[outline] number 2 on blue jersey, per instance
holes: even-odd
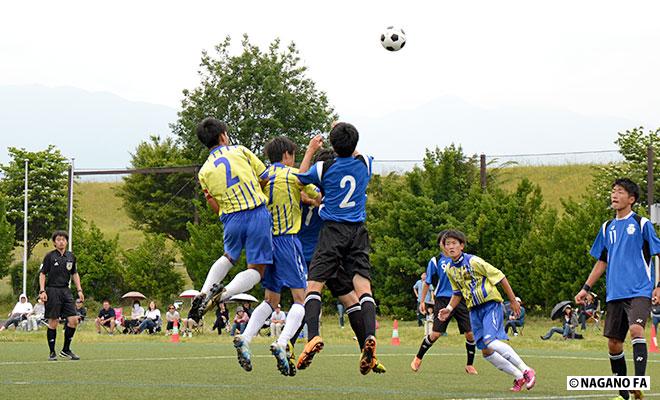
[[[345,188],[349,184],[349,189],[346,195],[338,207],[342,208],[346,208],[353,207],[356,205],[355,201],[350,201],[351,198],[356,188],[356,181],[354,177],[350,175],[346,175],[341,179],[340,184],[340,188]]]
[[[232,177],[230,164],[228,160],[224,157],[219,157],[221,158],[217,158],[214,162],[214,164],[217,168],[221,163],[225,166],[226,172],[226,182],[227,188],[229,188],[234,185],[240,182],[238,177]]]

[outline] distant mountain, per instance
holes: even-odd
[[[176,120],[176,110],[167,106],[130,101],[110,93],[102,92],[92,92],[70,87],[48,87],[36,85],[32,86],[0,86],[0,163],[8,162],[7,147],[23,147],[32,151],[44,149],[49,144],[55,144],[66,157],[76,157],[76,168],[92,168],[125,167],[130,164],[130,154],[139,143],[153,134],[163,137],[169,134],[168,124]]]

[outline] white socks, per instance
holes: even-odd
[[[506,359],[497,352],[494,352],[490,355],[483,358],[491,363],[498,369],[508,374],[513,375],[517,379],[523,378],[523,373]]]
[[[213,284],[221,282],[225,277],[234,264],[224,255],[214,262],[209,271],[203,286],[201,290],[202,293],[208,294]]]
[[[488,347],[498,353],[513,365],[519,370],[523,372],[529,369],[529,368],[523,361],[511,346],[499,340],[494,340],[488,344]]]
[[[260,274],[257,270],[253,269],[247,269],[240,272],[234,277],[232,281],[228,283],[225,287],[225,292],[222,294],[221,301],[225,301],[234,295],[246,292],[252,289],[256,284],[260,282],[261,278]]]
[[[246,327],[244,332],[240,335],[245,342],[250,343],[253,338],[258,334],[259,330],[263,327],[264,323],[268,320],[274,310],[265,300],[259,306],[254,309]]]
[[[277,338],[277,343],[281,345],[286,346],[290,339],[293,337],[300,327],[304,318],[305,314],[305,309],[303,305],[296,303],[294,303],[290,309],[288,314],[286,318],[285,326],[278,339]]]

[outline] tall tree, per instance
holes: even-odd
[[[198,192],[194,174],[186,173],[173,173],[169,174],[135,174],[124,178],[124,184],[119,187],[118,194],[123,200],[124,208],[133,222],[133,226],[150,233],[163,234],[174,240],[184,240],[188,238],[186,223],[193,220],[194,208],[191,201]],[[162,139],[156,136],[151,136],[149,140],[139,144],[132,158],[131,165],[135,168],[142,168],[191,165],[191,161],[185,157],[182,150],[176,146],[175,141],[171,138]]]
[[[196,88],[183,91],[182,109],[178,114],[179,118],[171,127],[183,145],[189,158],[198,162],[206,159],[207,151],[195,137],[195,125],[204,118],[211,115],[228,123],[230,137],[234,143],[241,144],[258,154],[269,139],[275,136],[285,134],[298,144],[306,144],[310,133],[317,130],[327,130],[335,116],[325,93],[317,89],[315,82],[306,76],[307,68],[301,64],[299,53],[293,42],[283,49],[279,39],[274,40],[265,51],[250,42],[248,36],[244,35],[242,41],[242,54],[230,55],[230,38],[226,37],[224,41],[216,46],[214,55],[203,51],[199,73],[202,83]]]
[[[22,242],[23,238],[24,180],[24,160],[28,159],[29,163],[28,243],[27,241],[28,257],[32,254],[34,247],[41,241],[50,237],[53,231],[67,226],[67,171],[68,167],[65,157],[51,144],[46,150],[33,152],[11,147],[8,149],[11,160],[7,165],[0,166],[4,176],[0,184],[0,189],[7,199],[7,218],[15,227],[15,242]]]
[[[7,220],[6,211],[6,201],[0,194],[0,279],[7,275],[13,256],[13,251],[15,239],[14,233],[15,227]]]

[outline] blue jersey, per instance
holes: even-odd
[[[426,272],[427,276],[426,279],[426,283],[430,285],[434,283],[435,280],[437,280],[435,292],[434,293],[435,297],[452,297],[453,292],[449,278],[448,280],[445,270],[450,266],[452,261],[451,258],[441,255],[439,261],[435,256],[429,261]]]
[[[660,253],[660,242],[652,225],[648,219],[631,212],[627,217],[608,221],[603,224],[594,242],[590,252],[592,256],[607,263],[606,276],[606,301],[639,297],[651,297],[653,289],[655,273],[651,256]]]
[[[305,173],[297,175],[302,184],[312,183],[321,189],[324,195],[320,211],[321,218],[326,221],[345,222],[364,222],[366,218],[366,202],[367,198],[366,191],[371,175],[373,157],[360,155],[356,157],[338,157],[333,160],[325,162],[321,161],[316,163]]]
[[[319,214],[319,208],[305,204],[301,204],[302,220],[301,228],[297,235],[300,242],[301,242],[303,251],[304,259],[309,263],[311,260],[317,244],[320,231],[323,225],[323,221]]]

